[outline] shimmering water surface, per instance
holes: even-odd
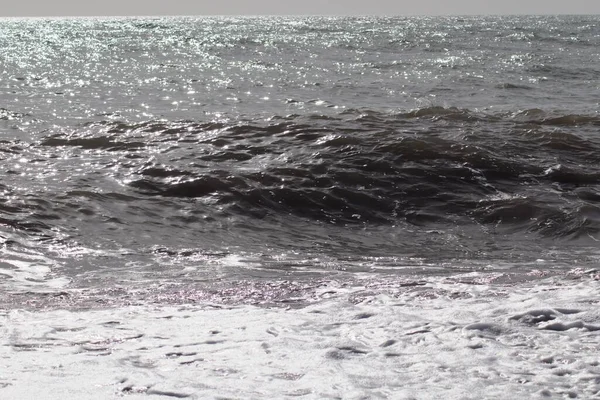
[[[80,399],[147,398],[232,399],[415,399],[598,398],[600,391],[599,233],[600,228],[600,17],[395,18],[187,18],[0,20],[0,398]]]
[[[2,168],[0,199],[1,281],[4,293],[32,296],[31,291],[188,285],[208,290],[218,283],[223,291],[231,281],[264,286],[275,280],[309,281],[362,273],[417,277],[475,271],[504,272],[524,277],[536,270],[543,274],[597,266],[600,235],[600,137],[599,90],[600,20],[596,17],[397,18],[310,18],[7,19],[0,21],[0,164]]]

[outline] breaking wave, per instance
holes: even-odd
[[[115,176],[139,195],[187,199],[206,199],[232,213],[259,217],[292,215],[336,224],[394,224],[400,220],[419,226],[433,224],[491,224],[521,229],[555,237],[577,237],[600,231],[600,213],[597,186],[600,181],[600,141],[589,131],[600,124],[600,117],[593,115],[556,115],[535,109],[494,115],[458,108],[428,107],[405,112],[383,113],[370,110],[345,110],[337,118],[293,115],[272,118],[267,122],[239,122],[151,121],[135,124],[108,121],[89,124],[76,132],[51,134],[39,142],[40,146],[59,153],[71,148],[97,159],[100,165],[113,165]]]

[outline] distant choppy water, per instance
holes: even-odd
[[[25,293],[36,288],[112,288],[122,285],[136,286],[295,279],[358,273],[441,274],[453,271],[546,271],[597,266],[600,235],[600,18],[594,17],[393,18],[203,18],[0,20],[0,168],[0,239],[3,247],[0,268],[4,290]]]

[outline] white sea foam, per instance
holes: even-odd
[[[469,275],[450,278],[431,278],[406,286],[386,283],[353,285],[332,282],[317,289],[314,297],[320,299],[303,308],[268,308],[246,305],[124,306],[116,308],[79,311],[54,310],[44,311],[11,310],[0,313],[1,398],[90,399],[163,397],[204,399],[211,398],[249,399],[298,397],[308,399],[342,398],[347,399],[371,398],[418,399],[591,398],[600,395],[600,363],[598,358],[600,319],[598,282],[587,275],[558,277],[513,284],[486,283],[489,277]]]
[[[41,255],[23,252],[12,251],[5,248],[0,248],[0,287],[5,291],[30,290],[36,290],[41,289],[45,290],[65,287],[71,282],[68,278],[61,276],[54,275],[52,269],[58,264],[54,261]]]

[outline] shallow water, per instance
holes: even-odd
[[[3,355],[10,365],[0,383],[9,398],[50,388],[52,398],[76,398],[93,385],[92,396],[250,398],[296,396],[310,398],[436,398],[441,390],[447,398],[502,398],[507,391],[528,396],[596,396],[596,314],[594,310],[600,235],[598,68],[600,32],[598,16],[557,17],[381,18],[281,18],[10,19],[0,20],[0,166],[0,305],[3,310]],[[220,346],[205,346],[212,332],[231,331]],[[179,342],[196,343],[186,352],[171,349]],[[38,383],[23,387],[24,378]]]

